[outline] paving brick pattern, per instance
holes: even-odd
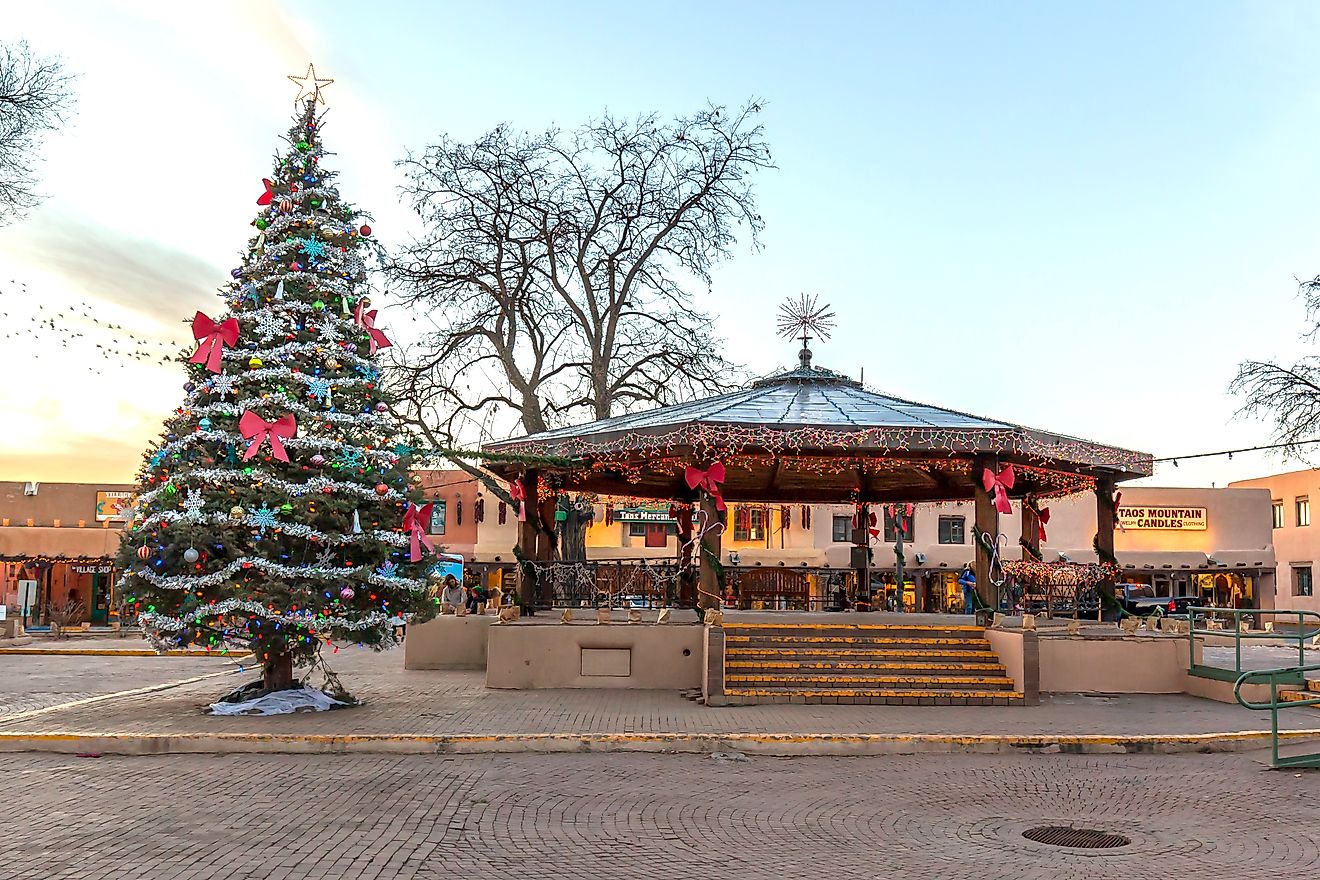
[[[481,672],[404,671],[401,653],[351,649],[327,658],[346,686],[367,704],[343,711],[263,718],[207,716],[203,707],[255,675],[251,669],[166,690],[48,712],[32,717],[0,718],[0,732],[146,733],[419,734],[603,733],[970,734],[1184,734],[1268,729],[1268,714],[1188,696],[1045,696],[1036,707],[777,705],[710,708],[668,691],[592,690],[511,691],[486,689]],[[187,658],[87,658],[12,656],[0,658],[0,678],[22,689],[27,681],[56,681],[55,693],[72,693],[77,682],[127,689],[216,672],[228,661]],[[1280,715],[1282,727],[1320,730],[1320,711],[1300,709]],[[133,674],[134,664],[152,664]]]
[[[65,704],[89,697],[182,680],[223,670],[230,661],[221,658],[113,656],[23,655],[0,655],[0,720],[18,713]],[[131,640],[127,643],[139,649],[144,644],[139,640]]]
[[[946,756],[729,760],[628,754],[448,758],[360,756],[256,756],[75,759],[50,755],[0,756],[7,794],[0,806],[0,880],[161,880],[371,880],[383,878],[754,878],[1045,878],[1061,880],[1169,878],[1315,877],[1320,865],[1320,773],[1265,772],[1249,758],[1234,756],[1055,758]],[[1124,833],[1133,844],[1110,850],[1066,850],[1023,840],[1022,831],[1049,822]]]

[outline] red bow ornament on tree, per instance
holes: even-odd
[[[515,502],[517,509],[517,519],[520,521],[526,521],[526,492],[525,488],[520,480],[515,480],[510,483],[509,492],[511,499]]]
[[[248,410],[243,413],[239,423],[240,435],[251,441],[244,455],[244,460],[249,460],[257,454],[262,443],[269,440],[273,457],[284,462],[289,462],[289,458],[281,440],[296,437],[297,424],[293,415],[287,414],[273,422],[268,422],[252,411]]]
[[[366,312],[360,301],[354,311],[354,322],[365,329],[369,336],[370,354],[374,355],[379,348],[391,347],[392,343],[381,330],[375,327],[375,322],[377,311],[373,310]]]
[[[259,205],[264,206],[271,204],[274,198],[273,183],[271,180],[262,178],[262,182],[266,191],[259,197],[256,203]]]
[[[992,495],[996,510],[1002,514],[1011,514],[1012,510],[1008,495],[1008,490],[1012,489],[1015,481],[1014,467],[1010,464],[1005,466],[996,473],[990,467],[983,470],[982,480],[985,491]]]
[[[199,310],[192,323],[192,331],[199,344],[197,349],[189,360],[190,363],[205,364],[209,372],[220,373],[223,347],[232,347],[236,344],[239,334],[239,325],[236,319],[230,318],[218,324]]]
[[[712,496],[715,502],[716,509],[722,511],[726,509],[726,504],[720,492],[719,485],[724,482],[726,475],[725,468],[721,462],[715,461],[705,470],[692,466],[688,466],[685,471],[685,479],[690,489],[702,489]]]
[[[419,507],[415,504],[408,502],[403,519],[403,529],[410,537],[410,562],[419,562],[422,557],[422,545],[434,555],[435,550],[426,533],[426,527],[429,523],[432,515],[433,503],[428,503]]]

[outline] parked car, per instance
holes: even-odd
[[[1163,616],[1187,617],[1189,607],[1204,605],[1200,596],[1156,596],[1153,586],[1140,584],[1120,584],[1121,590],[1116,596],[1124,611],[1132,615],[1147,616],[1159,608]]]

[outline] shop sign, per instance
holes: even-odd
[[[127,518],[126,511],[131,504],[133,493],[126,491],[97,491],[96,496],[96,503],[95,518],[97,522],[110,521],[124,522]]]
[[[85,565],[76,564],[71,566],[73,571],[80,574],[108,574],[112,572],[113,568],[111,564]]]
[[[1121,506],[1118,511],[1120,529],[1126,530],[1159,530],[1200,531],[1207,529],[1207,509],[1203,507],[1151,506]]]
[[[620,508],[615,510],[614,519],[620,522],[643,522],[672,523],[676,520],[669,515],[668,508]]]

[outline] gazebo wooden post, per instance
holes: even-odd
[[[705,514],[699,561],[699,593],[697,599],[698,608],[719,608],[721,603],[721,594],[716,566],[721,555],[721,530],[709,526],[719,520],[719,514],[714,497],[704,490],[699,495],[700,510]]]
[[[696,607],[693,571],[691,567],[694,548],[692,543],[693,529],[693,511],[691,503],[678,503],[676,521],[679,551],[678,558],[679,570],[677,603],[680,608]]]
[[[1035,509],[1027,503],[1025,498],[1020,505],[1021,517],[1021,530],[1020,545],[1022,549],[1021,558],[1027,561],[1033,561],[1042,559],[1040,549],[1040,521]],[[1047,604],[1047,617],[1052,617],[1052,586],[1046,586]],[[1076,613],[1077,604],[1074,600],[1074,616]]]
[[[974,504],[974,521],[978,535],[974,539],[975,548],[974,567],[977,593],[985,606],[997,610],[997,599],[994,586],[990,583],[990,550],[978,537],[982,532],[992,541],[996,540],[999,533],[999,516],[992,497],[981,482],[981,475],[986,468],[998,471],[991,457],[979,455],[973,458],[972,477]]]
[[[1097,507],[1096,546],[1098,562],[1115,561],[1114,545],[1114,528],[1117,517],[1114,500],[1116,482],[1111,478],[1098,478],[1095,485]],[[1114,595],[1114,582],[1108,578],[1097,583],[1096,588],[1102,597],[1112,599]],[[1097,617],[1103,617],[1103,601]]]
[[[1021,530],[1022,560],[1041,560],[1040,541],[1040,522],[1035,510],[1024,502],[1021,505]]]
[[[870,507],[866,502],[860,502],[856,512],[856,524],[853,530],[853,564],[856,580],[856,598],[866,597],[874,609],[876,600],[872,594],[871,585],[869,546],[870,540]],[[902,597],[900,591],[899,601],[901,605]]]
[[[535,469],[524,472],[521,481],[525,495],[522,504],[526,518],[518,520],[517,535],[517,545],[524,559],[534,562],[542,561],[542,554],[539,548],[542,536],[538,527],[539,513],[537,504],[539,475]],[[519,602],[527,613],[534,613],[537,602],[537,576],[535,570],[523,565],[521,559],[518,568],[518,586]]]

